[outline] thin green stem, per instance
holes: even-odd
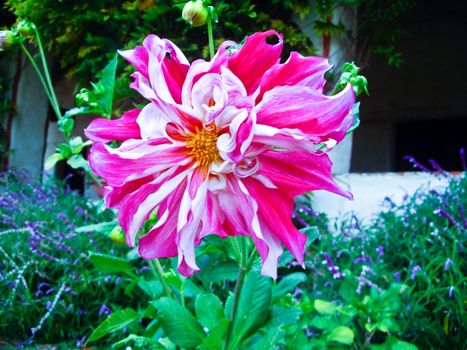
[[[212,21],[212,17],[210,14],[207,19],[207,25],[208,37],[209,45],[210,59],[212,60],[214,56],[214,41],[213,34]]]
[[[103,187],[103,184],[95,174],[91,171],[86,171],[86,172],[90,177],[99,187]],[[68,138],[66,135],[65,136]]]
[[[234,295],[234,299],[228,327],[224,346],[224,350],[228,350],[229,348],[236,316],[241,293],[245,280],[247,269],[240,265],[238,273],[237,278]]]
[[[155,277],[159,279],[164,288],[165,292],[167,296],[173,298],[173,295],[174,296],[172,291],[165,280],[164,273],[163,269],[158,259],[153,259],[155,260],[149,260],[148,263]]]
[[[56,106],[53,101],[47,84],[37,64],[29,51],[23,43],[20,43],[20,46],[23,51],[33,67],[48,98],[50,103],[51,103],[52,107],[58,118],[61,118],[61,115],[59,111],[57,111]]]
[[[47,62],[46,59],[39,33],[36,27],[34,27],[35,34],[37,43],[39,49],[39,53],[41,58],[43,69],[46,81],[48,85],[50,94],[58,112],[57,116],[59,117],[59,120],[62,116],[60,110],[59,105],[51,80]]]

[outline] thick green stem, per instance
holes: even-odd
[[[212,17],[210,14],[207,19],[207,25],[208,37],[209,45],[210,59],[213,59],[214,55],[214,41],[213,34],[212,21]]]
[[[233,304],[228,327],[225,341],[224,350],[228,350],[229,348],[236,316],[238,305],[240,298],[241,293],[245,280],[247,269],[240,265],[237,277],[237,282],[236,282],[234,298]]]
[[[61,118],[61,114],[59,110],[57,105],[55,105],[54,101],[51,95],[50,91],[46,82],[37,64],[29,51],[23,43],[20,43],[20,46],[23,51],[33,67],[48,98],[56,115],[57,115],[57,118]]]
[[[38,30],[34,28],[37,44],[38,46],[44,73],[46,81],[48,85],[50,94],[54,104],[58,112],[57,116],[59,117],[59,120],[62,116],[60,110],[59,105],[52,83],[46,59],[45,54]]]
[[[165,294],[169,297],[173,298],[173,293],[172,291],[166,282],[164,276],[164,272],[162,267],[158,259],[153,259],[155,260],[149,260],[148,262],[151,269],[153,273],[160,281],[164,288],[165,292]]]

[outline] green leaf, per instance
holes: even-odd
[[[260,327],[264,325],[269,315],[272,296],[272,285],[270,277],[261,276],[257,271],[250,271],[245,281],[239,300],[236,317],[233,328],[233,338],[229,349],[236,349],[238,344],[249,336],[255,333]]]
[[[75,123],[73,119],[62,117],[64,118],[59,119],[57,123],[59,130],[67,136],[70,136],[73,129]]]
[[[117,311],[112,314],[95,329],[87,340],[87,343],[97,340],[105,336],[110,333],[114,332],[125,327],[129,325],[140,318],[140,315],[132,309],[127,308],[127,309]]]
[[[344,326],[340,326],[335,328],[326,337],[327,341],[334,341],[343,344],[349,345],[353,343],[354,339],[354,334],[352,330],[348,327]]]
[[[201,326],[189,311],[177,302],[167,297],[163,297],[156,301],[150,303],[156,307],[158,312],[157,315],[164,331],[170,339],[172,341],[179,346],[188,349],[193,349],[202,343],[206,336]]]
[[[393,340],[394,339],[391,345],[391,350],[418,350],[418,347],[413,344],[410,343],[396,338],[394,336]]]
[[[317,298],[314,302],[314,307],[317,312],[324,315],[329,314],[327,315],[332,315],[336,314],[337,310],[337,307],[330,302],[318,299]]]
[[[67,159],[72,156],[72,152],[70,146],[66,143],[61,143],[63,144],[59,144],[56,149],[58,150],[56,151],[62,155],[64,159]]]
[[[356,129],[357,129],[360,124],[360,119],[359,114],[360,116],[359,110],[360,106],[360,102],[358,102],[354,104],[350,113],[354,116],[354,120],[352,126],[347,130],[346,135],[350,134],[351,133]]]
[[[64,118],[69,119],[75,116],[80,115],[97,114],[101,114],[99,109],[97,108],[92,108],[85,106],[81,106],[83,107],[75,107],[69,110],[65,113]]]
[[[205,327],[210,330],[216,326],[220,322],[225,319],[224,312],[221,302],[217,296],[213,294],[201,294],[196,298],[195,305],[195,309],[197,318],[200,323]]]
[[[307,280],[307,275],[302,272],[296,272],[287,275],[280,280],[273,288],[273,297],[276,298],[284,295],[289,292],[291,292],[296,288],[298,284]]]
[[[147,337],[139,336],[131,334],[129,336],[123,339],[112,345],[112,349],[126,349],[130,348],[133,350],[166,350],[166,347],[165,347],[157,341],[153,339]]]
[[[339,325],[330,317],[328,316],[316,316],[311,320],[310,325],[318,329],[325,330],[333,329]]]
[[[89,141],[83,142],[82,138],[79,136],[71,139],[70,139],[69,143],[71,150],[72,153],[74,154],[78,154],[86,147],[92,144],[92,141]]]
[[[301,229],[300,228],[300,232],[304,233],[307,237],[306,247],[307,245],[307,247],[311,245],[314,241],[318,239],[320,235],[319,232],[319,230],[317,226],[308,226]]]
[[[266,335],[261,337],[260,341],[254,345],[255,350],[268,350],[275,349],[279,348],[277,346],[282,339],[283,339],[286,334],[285,330],[281,329],[283,328],[279,326],[272,328],[268,328]]]
[[[138,286],[150,297],[152,298],[156,298],[161,295],[163,291],[163,287],[161,283],[157,280],[153,279],[149,280],[141,279],[138,282]]]
[[[46,169],[44,170],[48,170],[55,166],[56,163],[64,159],[63,155],[59,153],[55,153],[50,156],[49,156],[45,162],[44,168]]]
[[[238,264],[231,261],[215,264],[214,264],[208,268],[203,269],[197,276],[204,284],[215,283],[221,282],[226,280],[231,281],[235,281],[237,277],[238,271]]]
[[[108,273],[122,273],[127,275],[131,277],[136,277],[136,275],[134,274],[132,266],[124,259],[118,257],[97,253],[90,253],[89,258],[95,269],[101,272]]]
[[[268,324],[274,327],[277,326],[282,326],[296,323],[299,318],[303,312],[301,308],[295,307],[272,307],[271,314],[271,318]]]
[[[84,157],[80,154],[79,154],[71,156],[67,161],[67,164],[74,169],[82,168],[86,170],[90,169],[89,168],[89,165],[87,160],[83,158]]]
[[[112,113],[113,95],[114,95],[115,85],[116,72],[118,61],[118,57],[117,53],[114,57],[105,67],[100,73],[100,79],[98,83],[99,86],[104,87],[104,91],[102,95],[101,102],[103,103],[100,103],[103,108],[105,112],[104,117],[110,118]]]
[[[227,319],[224,319],[212,329],[206,337],[201,345],[196,350],[221,350],[223,347],[223,339],[229,323]]]
[[[96,233],[108,235],[110,233],[117,223],[116,219],[115,221],[105,222],[97,224],[88,225],[79,227],[80,228],[75,229],[75,232],[79,233],[90,232],[96,232]]]

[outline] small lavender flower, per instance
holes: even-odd
[[[78,339],[76,343],[76,347],[80,348],[84,345],[87,338],[86,336],[81,337],[83,338]]]
[[[113,313],[112,312],[111,310],[107,305],[103,304],[100,308],[98,312],[99,316],[105,315],[109,315]]]
[[[403,158],[403,159],[409,161],[412,165],[413,167],[428,173],[433,173],[433,171],[423,165],[416,160],[413,156],[408,155]]]
[[[345,275],[340,271],[339,267],[334,265],[332,260],[329,254],[328,253],[324,253],[325,261],[324,259],[323,264],[327,264],[329,271],[332,275],[334,279],[341,279],[345,277]]]
[[[401,277],[400,272],[395,272],[393,275],[393,277],[396,282],[400,282],[401,281]]]
[[[438,214],[444,217],[453,225],[460,229],[461,229],[460,225],[443,209],[441,208],[439,208],[434,211],[434,214]]]
[[[377,256],[378,260],[381,259],[381,258],[384,254],[384,246],[380,246],[376,248]]]
[[[373,261],[370,256],[366,255],[365,255],[355,258],[353,262],[356,264],[358,263],[362,263],[373,264]]]
[[[420,266],[418,265],[417,265],[412,268],[411,275],[410,279],[413,280],[415,279],[418,273],[422,270]]]
[[[455,293],[455,288],[452,286],[450,286],[448,293],[448,297],[450,298],[454,298],[453,297]]]
[[[460,150],[460,159],[463,170],[467,170],[467,166],[465,154],[465,150],[466,149],[462,148]]]
[[[447,271],[452,263],[452,260],[449,258],[447,258],[444,265],[444,271]]]

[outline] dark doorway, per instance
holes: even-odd
[[[413,156],[418,161],[423,164],[429,164],[429,159],[434,159],[444,169],[450,171],[461,170],[462,166],[460,161],[459,152],[461,148],[466,148],[467,144],[467,118],[461,117],[459,118],[442,118],[434,120],[422,120],[396,123],[395,134],[395,163],[396,171],[411,171],[416,170],[409,162],[403,159],[407,155]]]

